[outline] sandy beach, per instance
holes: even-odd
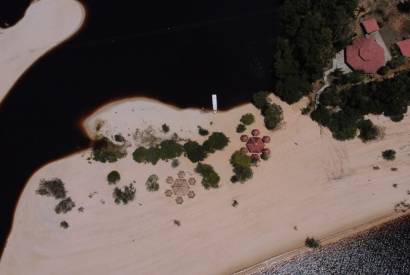
[[[0,263],[0,275],[34,274],[229,274],[270,258],[304,246],[304,241],[307,236],[323,239],[394,214],[394,204],[408,198],[410,171],[406,168],[410,160],[410,145],[408,138],[410,131],[410,119],[406,116],[402,122],[394,123],[383,117],[372,117],[373,121],[384,129],[384,138],[364,145],[359,139],[346,142],[335,141],[326,129],[322,129],[308,117],[300,114],[303,102],[290,106],[275,99],[283,108],[285,121],[281,128],[272,132],[266,131],[257,109],[249,103],[225,112],[207,113],[192,109],[179,109],[156,101],[143,98],[132,98],[113,103],[101,108],[84,121],[84,129],[90,137],[94,137],[97,123],[101,125],[100,133],[109,136],[120,133],[131,143],[127,157],[113,164],[89,163],[90,149],[77,153],[44,166],[30,178],[17,205],[12,231]],[[179,205],[165,194],[167,176],[175,176],[182,170],[200,180],[197,174],[193,173],[194,164],[182,156],[179,168],[172,168],[169,162],[160,161],[156,166],[134,163],[131,154],[138,144],[133,138],[136,129],[152,128],[156,135],[163,138],[169,137],[175,132],[179,137],[202,141],[197,129],[199,125],[211,131],[222,131],[232,140],[227,148],[208,157],[204,163],[212,164],[221,177],[221,188],[207,191],[198,183],[193,188],[197,196]],[[243,146],[235,129],[241,116],[248,111],[256,115],[256,122],[252,126],[271,136],[272,159],[254,168],[254,178],[244,184],[232,184],[229,180],[233,172],[228,160],[233,152]],[[78,207],[84,207],[84,213],[74,210],[64,215],[57,215],[54,211],[55,200],[34,194],[41,179],[59,177],[65,182],[68,193]],[[135,181],[136,200],[124,206],[115,204],[112,197],[112,187],[106,183],[106,174],[115,169],[121,173],[120,187]],[[152,193],[145,191],[145,181],[150,174],[157,174],[160,179],[160,191]],[[397,150],[396,161],[384,161],[380,153],[387,149]],[[162,123],[167,123],[171,130],[167,135],[160,131]],[[62,229],[59,224],[64,219],[71,225],[68,229]],[[232,200],[238,200],[239,206],[232,207]],[[176,226],[172,220],[180,220],[180,226]]]
[[[29,67],[47,52],[70,37],[80,29],[85,19],[85,11],[83,6],[78,1],[72,0],[41,0],[37,1],[33,1],[27,10],[24,16],[15,26],[5,29],[0,29],[0,73],[1,77],[0,86],[0,103],[16,82]]]

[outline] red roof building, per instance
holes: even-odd
[[[406,39],[406,40],[401,41],[397,43],[398,46],[403,56],[408,57],[410,57],[410,39]]]
[[[255,154],[261,153],[264,148],[265,145],[260,137],[250,137],[246,145],[247,148],[250,153]]]
[[[369,34],[374,32],[379,31],[379,26],[377,22],[374,18],[370,18],[370,19],[365,20],[361,23],[366,33]]]
[[[352,69],[356,70],[360,70],[366,73],[376,73],[381,67],[385,65],[385,60],[384,51],[382,47],[372,38],[360,38],[355,40],[354,40],[352,45],[349,45],[346,49],[346,62]]]

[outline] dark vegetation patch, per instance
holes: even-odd
[[[120,159],[125,157],[127,155],[125,142],[122,143],[124,144],[116,144],[106,137],[99,137],[94,143],[92,149],[92,157],[95,161],[104,162],[102,163],[108,162],[113,163],[111,162],[115,162]]]
[[[305,246],[311,248],[319,248],[320,246],[320,242],[312,237],[307,237],[305,241]]]
[[[360,130],[360,137],[365,141],[377,138],[379,132],[376,127],[369,121],[364,119],[364,116],[369,114],[378,115],[383,115],[396,122],[402,120],[410,102],[410,91],[408,88],[410,85],[410,71],[399,75],[395,78],[382,81],[355,85],[346,88],[334,86],[327,88],[320,97],[320,103],[315,110],[311,114],[312,119],[329,129],[332,133],[333,137],[339,140],[353,139],[357,135],[357,131]]]
[[[64,214],[72,210],[75,206],[75,204],[73,200],[69,197],[67,198],[62,200],[57,204],[55,208],[55,212],[58,214]]]
[[[127,186],[124,187],[123,190],[117,187],[116,186],[113,193],[113,197],[116,204],[120,204],[122,202],[124,205],[131,201],[132,201],[136,198],[135,197],[136,190],[132,183]]]
[[[65,228],[63,229],[67,229],[69,226],[68,222],[64,221],[63,221],[61,222],[60,223],[60,227]]]
[[[255,119],[254,115],[252,113],[249,113],[245,114],[241,117],[240,122],[244,124],[245,125],[252,125],[250,124],[254,123]]]
[[[159,189],[159,185],[158,180],[159,182],[159,177],[156,175],[154,174],[149,176],[145,184],[146,184],[146,188],[148,192],[158,191]]]
[[[114,170],[110,172],[107,176],[107,180],[110,185],[112,184],[116,184],[121,178],[120,173],[118,171]]]
[[[205,189],[214,188],[218,188],[219,186],[220,177],[215,171],[211,165],[206,164],[198,163],[194,171],[202,176],[202,180],[201,182]]]
[[[166,133],[168,133],[170,131],[170,127],[166,124],[163,124],[161,127],[163,132]]]
[[[203,128],[200,126],[198,126],[198,131],[199,135],[204,136],[205,136],[209,135],[209,131],[207,129]]]
[[[241,123],[237,125],[236,132],[238,133],[242,133],[246,131],[246,126],[243,124]]]
[[[66,196],[67,192],[61,179],[57,178],[54,178],[49,180],[41,179],[40,182],[39,187],[36,191],[37,194],[44,196],[54,197],[56,199],[64,199]]]
[[[390,149],[383,151],[382,154],[383,159],[390,161],[391,161],[395,160],[396,155],[396,151],[391,149]]]
[[[351,41],[352,33],[352,26],[354,17],[353,13],[358,4],[358,0],[336,0],[332,1],[326,0],[309,1],[303,0],[282,0],[279,13],[279,33],[274,51],[274,58],[275,94],[288,103],[293,103],[298,101],[302,97],[310,92],[312,88],[311,84],[322,77],[324,68],[328,66],[335,53],[345,47]]]
[[[251,157],[241,151],[235,151],[231,157],[230,162],[233,167],[233,170],[234,174],[231,178],[231,182],[236,183],[236,182],[240,182],[242,183],[252,178],[253,174],[251,167],[252,163]]]
[[[256,107],[261,110],[261,112],[262,116],[263,114],[265,127],[270,130],[272,130],[276,129],[283,119],[283,113],[282,108],[278,105],[270,102],[268,96],[269,96],[269,92],[262,91],[253,95],[252,101],[255,106]]]

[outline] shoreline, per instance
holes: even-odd
[[[284,108],[285,122],[282,128],[270,133],[273,140],[269,147],[273,150],[273,158],[255,169],[254,179],[244,184],[233,184],[229,182],[231,171],[229,160],[230,154],[241,146],[234,128],[242,113],[251,112],[258,117],[253,127],[263,129],[263,122],[253,106],[248,104],[214,114],[195,109],[183,109],[154,100],[138,97],[125,99],[102,106],[82,122],[83,129],[92,138],[94,125],[99,120],[105,121],[101,131],[105,136],[120,133],[126,137],[131,136],[135,129],[144,129],[151,125],[158,130],[162,123],[167,123],[182,138],[200,139],[196,128],[199,124],[213,131],[223,131],[232,139],[228,149],[209,157],[204,163],[212,163],[222,178],[222,186],[217,190],[204,190],[201,185],[196,187],[197,197],[192,201],[179,207],[173,202],[163,197],[163,191],[153,194],[146,194],[141,186],[137,191],[138,202],[145,206],[130,206],[123,208],[112,205],[110,192],[104,178],[109,169],[119,169],[126,180],[134,179],[138,184],[142,184],[150,173],[156,173],[163,179],[173,171],[167,163],[161,162],[154,166],[136,164],[130,157],[113,164],[87,163],[86,157],[90,152],[90,148],[47,164],[33,174],[23,191],[16,209],[12,232],[9,237],[0,269],[7,267],[9,271],[19,267],[13,264],[13,255],[24,253],[29,262],[33,251],[40,249],[45,259],[58,259],[51,255],[55,249],[64,247],[65,253],[79,254],[59,263],[69,272],[79,274],[96,271],[109,274],[91,263],[92,269],[82,269],[81,255],[96,263],[102,260],[93,245],[104,246],[115,242],[114,250],[121,255],[132,253],[138,256],[139,261],[130,266],[123,274],[132,274],[138,271],[143,274],[156,274],[162,270],[173,270],[182,274],[231,273],[271,257],[301,246],[307,236],[326,239],[341,231],[349,232],[359,224],[371,222],[381,216],[389,216],[393,211],[393,204],[403,198],[405,192],[410,186],[405,180],[408,176],[405,157],[408,147],[406,129],[410,129],[410,120],[407,116],[402,123],[395,124],[382,117],[375,117],[376,121],[386,127],[386,138],[366,145],[357,140],[341,143],[332,139],[330,134],[318,126],[307,117],[301,115],[299,110],[303,103],[289,106],[276,100]],[[61,217],[53,214],[51,202],[33,194],[40,178],[61,177],[67,184],[68,191],[79,205],[85,205],[85,214],[69,213],[66,217],[72,227],[66,232],[61,232],[57,222]],[[137,248],[128,247],[126,238],[130,235],[148,251],[157,251],[160,261],[156,267],[148,265],[149,259]],[[379,155],[382,149],[391,146],[399,150],[400,159],[392,163],[383,161]],[[93,225],[94,219],[109,229],[119,222],[122,226],[114,231],[119,236],[107,236]],[[187,244],[181,253],[187,253],[183,266],[175,265],[171,259],[178,257],[177,248],[179,242]],[[85,197],[94,190],[99,190],[101,200],[108,201],[103,207]],[[24,227],[34,228],[36,232],[48,232],[47,236],[37,235],[24,237]],[[177,229],[163,222],[175,218],[181,219],[183,226]],[[193,164],[182,157],[180,170],[193,171]],[[62,243],[57,247],[43,242],[50,236]],[[201,264],[201,260],[213,254],[212,267]],[[27,264],[39,265],[39,273],[44,272],[40,267],[47,262],[35,261]],[[229,205],[232,199],[238,200],[240,205],[237,209]],[[80,248],[73,247],[65,238],[76,240]],[[392,172],[386,168],[392,165],[401,168],[396,172]],[[219,253],[230,253],[230,259],[219,258]],[[223,244],[223,251],[216,252],[212,247]],[[391,188],[391,182],[399,182],[399,189]],[[380,171],[374,171],[371,167],[376,164],[382,167]],[[128,261],[126,257],[118,262],[121,266]],[[131,232],[126,228],[136,226],[140,228]],[[91,237],[86,234],[91,230],[98,230]],[[170,241],[167,236],[173,232],[174,240]],[[194,218],[199,215],[203,216],[199,221]],[[148,233],[151,228],[156,228],[154,232]],[[36,215],[32,209],[39,209]],[[198,240],[209,239],[206,243]],[[297,225],[298,231],[291,229]]]
[[[368,231],[377,228],[401,218],[410,216],[410,213],[395,213],[384,217],[376,218],[375,220],[335,233],[325,237],[319,240],[322,248],[323,247],[336,243],[340,241],[349,239],[354,238],[360,234]],[[261,274],[261,272],[265,272],[271,268],[275,267],[275,266],[287,261],[291,261],[295,257],[310,251],[312,251],[312,249],[305,246],[301,246],[295,249],[274,256],[258,263],[238,271],[234,272],[233,275],[254,275]]]
[[[27,9],[23,17],[16,24],[9,28],[4,29],[0,28],[0,68],[0,73],[2,77],[0,84],[0,104],[29,68],[48,53],[74,37],[83,27],[87,17],[87,13],[85,8],[81,2],[77,0],[41,0],[32,2]],[[58,28],[53,28],[53,26],[58,26]]]

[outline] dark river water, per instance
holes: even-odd
[[[53,50],[33,65],[22,77],[0,105],[0,137],[3,158],[2,187],[0,194],[0,247],[3,247],[11,227],[13,212],[20,193],[29,177],[40,167],[51,161],[89,146],[90,142],[80,130],[79,123],[85,116],[106,102],[130,96],[144,95],[182,107],[210,107],[212,92],[218,93],[220,107],[226,109],[247,101],[254,92],[272,87],[272,52],[276,31],[275,0],[218,0],[140,1],[86,0],[85,4],[87,11],[87,20],[83,28],[74,38]],[[29,1],[0,1],[0,27],[12,26],[23,16]]]

